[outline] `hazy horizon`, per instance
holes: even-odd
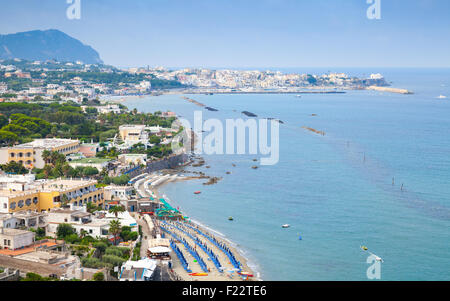
[[[66,14],[69,4],[64,0],[26,0],[13,2],[0,0],[0,18],[1,34],[6,34],[34,30],[58,29],[97,50],[105,64],[124,67],[153,66],[223,66],[242,69],[261,68],[294,68],[354,68],[450,68],[450,40],[445,38],[450,36],[450,1],[444,0],[389,1],[381,0],[381,20],[372,20],[367,17],[367,10],[370,5],[364,0],[320,0],[316,1],[276,0],[221,1],[217,0],[173,0],[169,1],[153,0],[137,0],[124,2],[119,0],[81,0],[81,19],[69,20]]]

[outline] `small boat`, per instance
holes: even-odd
[[[443,95],[441,95],[436,98],[440,99],[446,99],[447,97]]]
[[[299,236],[299,240],[302,240],[302,236],[300,234]]]
[[[289,224],[286,224],[282,225],[282,228],[288,228],[291,226]]]
[[[201,191],[197,191],[195,192],[193,193],[195,194],[201,194]]]
[[[361,248],[363,251],[367,251],[369,249],[365,246],[361,246]]]
[[[191,273],[188,275],[193,276],[208,276],[208,274],[206,273]]]
[[[233,221],[234,219],[234,218],[230,216],[228,219],[229,221]]]
[[[250,273],[246,272],[238,272],[239,275],[250,277],[254,277],[254,275]]]
[[[258,166],[252,166],[252,169],[258,169]]]

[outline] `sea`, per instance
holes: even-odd
[[[377,267],[379,280],[409,281],[428,280],[450,280],[450,69],[342,68],[338,70],[292,68],[280,71],[319,74],[331,71],[344,72],[353,76],[364,76],[381,72],[392,86],[413,91],[414,95],[406,95],[369,91],[349,91],[345,94],[305,94],[300,97],[290,94],[222,95],[185,95],[219,111],[214,112],[203,109],[175,95],[150,96],[129,99],[123,103],[142,112],[173,111],[187,120],[193,120],[194,111],[202,110],[203,119],[249,119],[241,111],[249,111],[261,118],[275,118],[281,120],[279,140],[279,162],[271,166],[261,166],[257,161],[264,155],[201,155],[207,161],[203,167],[188,167],[192,171],[202,171],[208,175],[222,178],[216,185],[204,186],[205,179],[165,184],[161,190],[171,204],[179,208],[192,219],[214,230],[233,242],[263,280],[322,281],[335,280],[378,281],[367,276],[375,262],[368,260],[370,252],[384,260]],[[302,128],[309,127],[325,132],[325,137]],[[439,99],[438,95],[446,95],[448,99]],[[281,228],[285,224],[290,224],[289,229]]]

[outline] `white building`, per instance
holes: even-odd
[[[130,144],[136,144],[140,142],[144,144],[148,142],[149,136],[148,138],[148,134],[146,131],[146,126],[144,125],[123,125],[119,127],[119,130],[121,138],[125,143]]]
[[[11,214],[5,213],[0,213],[0,228],[7,228],[14,229],[18,226],[19,222],[20,221]]]
[[[124,200],[124,201],[130,199],[132,194],[133,188],[132,186],[123,186],[109,185],[111,186],[104,187],[104,194],[105,200],[113,200],[117,201]]]
[[[119,275],[119,281],[150,281],[152,277],[157,265],[157,261],[149,258],[145,258],[138,261],[128,261],[122,265]]]
[[[5,228],[0,228],[0,249],[16,250],[25,247],[27,247],[33,244],[35,236],[35,233],[28,231],[15,229]]]
[[[81,231],[86,231],[89,236],[96,237],[108,238],[109,221],[105,220],[94,219],[90,213],[86,212],[86,206],[81,210],[76,210],[74,206],[72,209],[60,209],[52,210],[48,213],[47,217],[47,221],[46,234],[50,236],[56,237],[57,229],[60,224],[70,224],[76,231],[79,236],[83,232]]]
[[[135,165],[146,165],[147,161],[147,154],[122,154],[118,156],[118,160],[123,164],[128,165],[132,164]]]

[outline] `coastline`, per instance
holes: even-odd
[[[198,95],[203,94],[207,95],[222,94],[230,95],[249,94],[293,94],[302,95],[333,94],[345,94],[350,91],[376,91],[396,94],[411,95],[415,92],[406,89],[390,87],[372,86],[365,87],[305,87],[301,89],[290,89],[268,90],[245,90],[223,89],[182,89],[162,90],[151,93],[139,95],[103,95],[99,100],[110,102],[121,103],[131,99],[138,99],[153,96],[155,97],[163,95]]]

